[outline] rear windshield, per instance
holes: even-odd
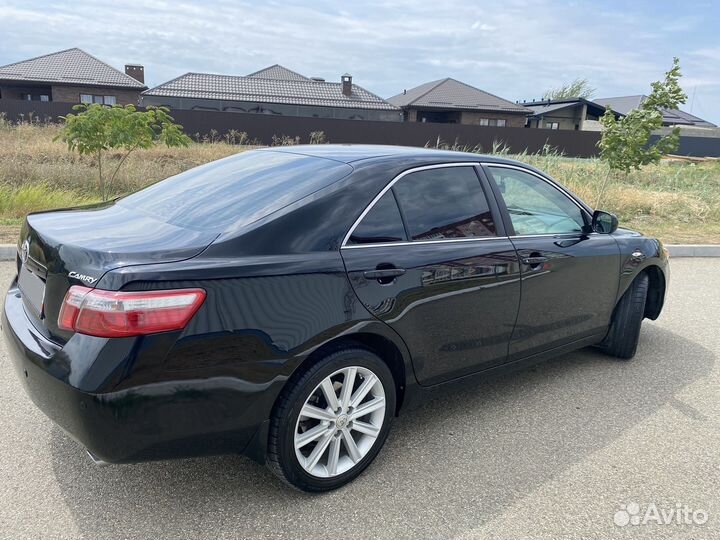
[[[122,206],[144,212],[164,222],[191,229],[220,232],[232,226],[243,226],[258,220],[346,176],[352,169],[349,165],[330,160],[281,152],[265,151],[248,151],[235,156],[201,166],[169,178],[117,201]]]

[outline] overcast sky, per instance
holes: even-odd
[[[680,57],[684,75],[682,82],[689,99],[683,109],[720,125],[720,1],[611,0],[597,1],[504,0],[500,2],[402,0],[393,2],[331,1],[301,2],[187,1],[118,2],[81,0],[46,2],[0,0],[0,65],[77,46],[120,69],[128,62],[146,65],[146,83],[153,86],[189,71],[244,75],[276,62],[305,75],[335,80],[348,71],[356,83],[385,98],[427,81],[450,76],[514,101],[539,97],[543,91],[578,77],[588,78],[600,97],[648,93],[650,82],[661,78],[676,55]]]

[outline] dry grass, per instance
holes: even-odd
[[[669,243],[720,243],[720,162],[696,164],[663,162],[626,175],[608,173],[607,166],[598,160],[564,158],[551,151],[540,155],[524,155],[509,156],[529,163],[545,171],[575,192],[590,204],[617,213],[622,225],[659,237]],[[70,153],[62,143],[53,140],[58,133],[58,127],[25,125],[14,127],[3,124],[0,118],[0,243],[16,241],[21,218],[28,212],[75,205],[100,200],[97,185],[97,170],[91,158]],[[196,143],[187,148],[171,149],[160,147],[132,154],[120,170],[112,190],[114,196],[127,193],[192,167],[242,151],[246,148],[223,143],[203,144]],[[119,154],[109,156],[106,165],[119,161]],[[600,193],[603,183],[606,187],[599,203]]]
[[[659,237],[667,243],[720,243],[720,162],[716,161],[697,164],[665,161],[628,174],[610,173],[604,163],[595,159],[571,159],[551,156],[514,156],[538,167],[560,181],[594,207],[606,209],[617,214],[622,226],[635,229]]]

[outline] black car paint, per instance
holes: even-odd
[[[418,399],[431,385],[465,376],[482,376],[508,370],[560,352],[599,342],[608,328],[612,308],[639,272],[650,267],[659,289],[647,312],[654,319],[660,312],[668,275],[667,258],[659,241],[622,229],[611,235],[592,233],[546,239],[540,244],[512,237],[507,218],[491,196],[491,205],[507,235],[489,240],[418,246],[340,249],[346,233],[373,198],[397,175],[410,168],[443,163],[514,163],[507,160],[460,153],[396,147],[329,146],[280,150],[347,162],[353,173],[251,224],[210,237],[205,233],[178,235],[166,227],[147,225],[134,236],[124,234],[118,204],[29,216],[20,239],[30,238],[30,257],[47,266],[47,280],[58,280],[55,296],[47,297],[44,321],[26,307],[14,281],[6,297],[2,326],[17,370],[35,404],[103,461],[121,462],[226,452],[243,452],[263,462],[270,412],[282,388],[302,364],[341,340],[354,340],[382,352],[397,379],[403,408]],[[206,302],[183,331],[134,338],[108,339],[58,332],[55,323],[64,291],[72,284],[85,284],[67,277],[70,270],[97,277],[96,288],[112,290],[145,290],[200,286],[208,292]],[[408,272],[387,286],[365,278],[361,272],[382,262],[400,263]],[[521,262],[523,250],[540,251],[549,258],[539,271]],[[551,300],[573,294],[559,311]],[[79,224],[99,232],[94,240]],[[538,283],[531,295],[520,289]],[[642,261],[631,255],[638,249],[644,253]],[[45,231],[43,223],[51,221],[53,232]],[[449,310],[445,321],[439,310]]]

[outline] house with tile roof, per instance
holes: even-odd
[[[338,82],[328,82],[319,78],[308,78],[280,65],[273,65],[245,76],[226,75],[202,73],[188,73],[143,92],[142,105],[166,106],[173,109],[218,111],[303,117],[330,118],[387,121],[402,121],[400,109],[365,89],[353,83],[351,74],[344,74]]]
[[[605,107],[593,101],[582,98],[569,98],[556,100],[542,100],[527,102],[522,101],[523,106],[531,110],[533,114],[528,117],[526,127],[535,128],[562,130],[601,131],[601,126],[598,119],[605,114]],[[616,118],[623,115],[614,111]]]
[[[144,83],[144,67],[136,64],[127,64],[123,73],[77,47],[10,64],[0,67],[0,99],[75,103],[138,104],[140,92],[147,88]]]
[[[663,126],[682,127],[687,127],[716,128],[716,125],[684,111],[675,109],[671,110],[666,109],[662,111],[663,117]],[[624,96],[596,99],[595,102],[605,107],[609,106],[612,110],[620,113],[624,115],[637,108],[647,99],[647,95],[636,95],[632,96]]]
[[[533,112],[520,105],[451,78],[446,78],[429,82],[403,92],[388,99],[387,101],[403,110],[404,120],[410,122],[430,122],[466,124],[484,126],[511,127],[523,127],[526,122],[526,117]]]

